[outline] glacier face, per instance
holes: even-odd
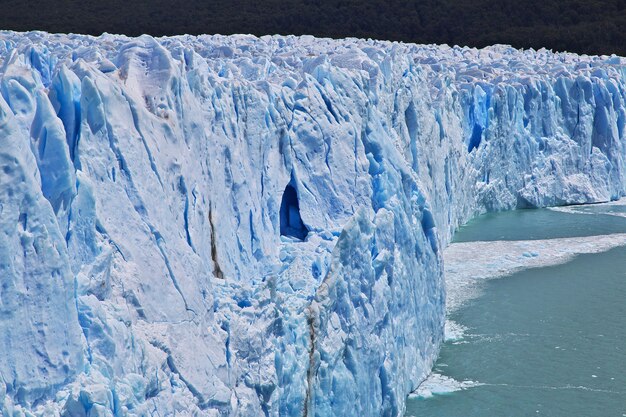
[[[441,251],[457,226],[482,211],[606,201],[625,195],[626,68],[619,57],[590,57],[496,46],[481,50],[357,40],[331,40],[308,37],[184,36],[160,39],[2,32],[0,36],[0,239],[1,315],[0,399],[4,415],[122,416],[130,415],[402,416],[406,396],[429,372],[443,337],[445,300]]]

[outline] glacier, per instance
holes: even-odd
[[[351,39],[337,40],[287,36],[180,36],[163,38],[0,32],[0,411],[5,416],[401,416],[407,395],[428,375],[444,337],[445,303],[443,252],[458,225],[486,211],[613,201],[625,195],[626,66],[623,58],[515,49],[501,44],[482,49]]]

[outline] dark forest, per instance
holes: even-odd
[[[248,33],[257,35],[274,34],[308,34],[331,38],[358,37],[420,43],[442,43],[480,47],[496,43],[507,43],[519,48],[547,48],[553,50],[592,54],[626,54],[626,0],[388,0],[384,1],[364,0],[260,0],[232,0],[228,1],[194,0],[185,1],[157,0],[129,1],[125,0],[92,1],[86,0],[0,0],[0,28],[19,31],[40,30],[98,35],[104,32],[123,34],[134,36],[146,33],[156,36],[180,34],[221,34]]]

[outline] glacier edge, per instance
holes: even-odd
[[[0,32],[0,278],[0,322],[3,356],[0,366],[1,413],[12,416],[232,415],[237,416],[403,416],[405,396],[428,374],[443,339],[445,289],[441,251],[459,225],[485,211],[609,201],[625,195],[626,67],[620,57],[592,57],[546,51],[521,51],[500,45],[482,49],[307,37],[187,36],[165,38]]]

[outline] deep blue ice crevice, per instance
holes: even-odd
[[[36,92],[36,111],[31,128],[32,143],[37,160],[42,184],[42,192],[51,204],[54,211],[58,214],[60,210],[68,211],[71,200],[76,192],[74,167],[71,161],[64,128],[46,95],[42,92]]]
[[[80,170],[80,163],[75,157],[77,144],[79,139],[81,115],[80,111],[81,89],[81,84],[79,78],[63,64],[58,71],[51,84],[49,97],[58,117],[62,121],[66,134],[66,139],[69,149],[71,159],[74,163],[76,168]]]
[[[478,148],[483,138],[483,133],[488,126],[489,118],[490,97],[488,93],[483,90],[478,84],[473,90],[472,101],[471,105],[469,107],[469,124],[471,131],[468,141],[468,152],[472,152],[473,149]]]

